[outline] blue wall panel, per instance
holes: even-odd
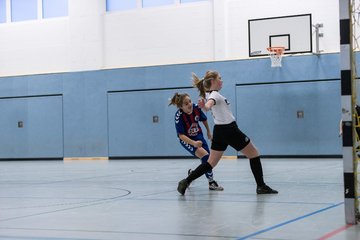
[[[167,106],[168,100],[177,89],[192,93],[193,99],[197,101],[197,92],[191,88],[191,71],[202,77],[207,70],[219,70],[224,80],[222,92],[231,102],[231,107],[239,122],[240,127],[254,139],[262,154],[271,155],[324,155],[341,155],[340,140],[337,135],[340,112],[340,102],[339,61],[338,54],[326,54],[318,56],[312,55],[295,56],[283,58],[283,68],[271,68],[269,58],[158,66],[64,73],[9,77],[0,77],[0,97],[3,101],[2,109],[16,120],[18,112],[25,111],[17,99],[38,95],[63,95],[62,131],[56,135],[63,137],[63,157],[130,156],[189,156],[178,144],[172,119],[176,108]],[[16,156],[12,153],[19,147],[16,141],[21,138],[29,139],[32,135],[24,131],[4,127],[10,140],[4,148],[8,152],[1,157]],[[58,156],[61,150],[49,148],[26,152],[31,142],[27,142],[21,152],[28,157],[38,155],[38,151],[43,151],[40,155]],[[294,118],[294,111],[304,108],[305,118],[300,121]],[[268,116],[265,126],[258,114],[265,111]],[[152,124],[152,117],[155,113],[161,118],[158,124]],[[235,151],[228,149],[226,155],[236,155]],[[270,134],[273,138],[274,144],[268,145]],[[284,140],[295,141],[283,147]],[[278,123],[287,117],[290,122]],[[39,107],[39,111],[47,112],[46,108]],[[283,109],[280,115],[274,108]],[[137,109],[130,114],[127,112],[132,108]],[[138,125],[133,128],[129,123]],[[10,124],[3,118],[4,124]],[[39,127],[37,131],[46,131]],[[4,138],[1,143],[5,143]]]
[[[338,137],[339,130],[338,126],[341,117],[339,95],[339,80],[334,81],[299,83],[267,84],[265,85],[237,86],[237,116],[239,127],[245,131],[258,147],[263,155],[339,155],[341,151],[341,138]],[[297,116],[300,111],[304,112],[303,119]]]
[[[64,112],[64,157],[101,157],[108,156],[107,118],[107,112],[106,85],[102,80],[102,76],[97,72],[88,72],[86,73],[82,73],[70,75],[67,79],[63,80]]]
[[[113,92],[108,94],[109,118],[109,157],[122,157],[126,156],[131,157],[148,156],[146,157],[157,156],[165,157],[168,156],[185,156],[190,155],[187,151],[180,146],[176,133],[174,119],[174,115],[177,110],[176,106],[168,106],[169,102],[169,98],[173,96],[175,92],[184,93],[188,93],[194,102],[198,100],[197,93],[194,88],[189,89],[165,90],[136,91],[124,92]],[[156,124],[153,121],[153,116],[158,116],[159,120]]]
[[[0,127],[2,130],[0,136],[0,158],[63,158],[63,139],[62,96],[45,96],[43,97],[16,98],[0,99]],[[18,122],[23,122],[23,128],[18,128]]]

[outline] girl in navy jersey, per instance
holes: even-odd
[[[192,102],[190,96],[185,93],[183,94],[175,93],[171,100],[170,105],[174,105],[178,107],[178,110],[175,115],[175,125],[178,137],[181,145],[189,152],[194,156],[200,158],[202,163],[206,163],[208,159],[209,155],[209,149],[206,140],[205,141],[200,124],[202,121],[207,131],[207,135],[210,141],[212,137],[210,129],[207,122],[207,117],[199,107]],[[208,171],[204,172],[208,180],[210,190],[222,191],[223,187],[219,186],[213,178],[213,173],[211,169]],[[191,174],[191,169],[189,169],[188,174]]]
[[[194,86],[198,88],[200,95],[203,99],[198,102],[199,107],[207,111],[211,110],[214,120],[215,125],[214,127],[210,155],[208,161],[203,163],[194,170],[187,178],[180,181],[177,189],[180,194],[184,195],[186,189],[192,181],[214,168],[221,158],[228,145],[241,152],[250,160],[250,166],[256,182],[257,186],[256,190],[257,194],[274,194],[278,193],[277,191],[272,189],[266,185],[263,179],[263,172],[258,150],[250,140],[238,127],[235,121],[235,118],[232,113],[227,99],[218,92],[222,87],[222,80],[220,74],[215,71],[207,71],[204,78],[201,80],[193,73],[193,80]],[[206,103],[204,100],[206,97]]]

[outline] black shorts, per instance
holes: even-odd
[[[236,123],[237,122],[232,122],[232,123],[224,125],[215,125],[214,128],[213,133],[213,137],[211,147],[212,150],[223,151],[225,151],[228,145],[229,145],[238,151],[240,151],[244,148],[250,143],[250,139],[239,129]]]

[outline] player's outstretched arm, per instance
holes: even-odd
[[[209,126],[207,120],[203,121],[203,123],[206,129],[208,138],[210,140],[212,140],[212,134]]]
[[[196,141],[195,141],[191,139],[185,135],[183,134],[179,134],[179,138],[182,140],[186,143],[198,148],[201,147],[202,147],[202,142],[200,140]]]
[[[207,111],[211,110],[212,106],[214,106],[215,103],[213,99],[209,99],[206,103],[205,100],[206,99],[199,99],[198,102],[198,106],[203,110]]]

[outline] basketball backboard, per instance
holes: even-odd
[[[296,15],[276,17],[257,19],[252,19],[248,20],[249,48],[249,57],[264,56],[268,55],[267,47],[285,47],[284,54],[308,53],[312,53],[312,23],[311,14],[303,14],[301,15]]]

